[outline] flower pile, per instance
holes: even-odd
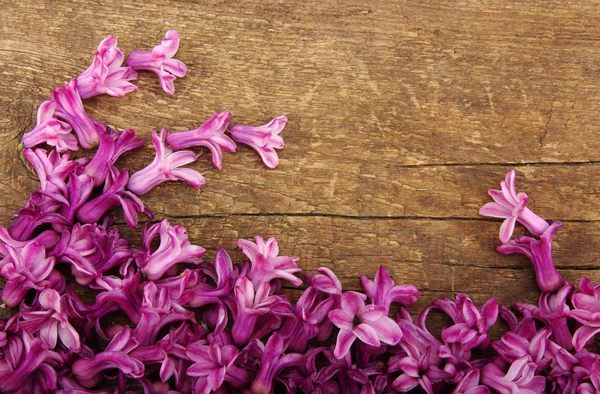
[[[52,91],[51,98],[40,105],[36,126],[23,136],[24,154],[38,174],[40,185],[14,217],[10,228],[0,227],[0,273],[6,280],[1,294],[5,306],[18,308],[9,320],[0,322],[0,392],[5,393],[186,393],[237,392],[267,394],[272,392],[361,394],[424,391],[428,393],[594,393],[600,390],[600,356],[589,349],[600,330],[600,286],[583,277],[577,291],[562,279],[552,262],[552,237],[562,223],[548,223],[526,207],[528,195],[516,192],[514,170],[508,173],[499,190],[489,190],[494,201],[480,209],[481,215],[503,218],[498,253],[522,253],[532,260],[541,294],[538,306],[516,302],[512,312],[491,299],[478,307],[466,294],[435,301],[414,319],[407,310],[421,294],[414,286],[397,285],[384,266],[378,269],[373,279],[360,277],[361,292],[344,290],[334,272],[322,266],[314,275],[302,273],[297,257],[281,256],[276,239],[237,240],[246,260],[234,263],[226,251],[219,248],[213,261],[203,261],[204,248],[190,243],[184,228],[164,220],[151,225],[152,213],[139,197],[165,181],[182,180],[197,188],[207,183],[201,174],[186,166],[197,159],[196,147],[209,148],[215,168],[222,168],[223,151],[235,152],[236,142],[252,146],[270,169],[278,166],[277,149],[284,147],[280,134],[287,120],[283,115],[260,127],[233,125],[226,136],[231,114],[226,111],[214,115],[196,130],[170,132],[166,129],[150,134],[156,154],[152,164],[132,174],[116,165],[118,158],[145,145],[133,129],[115,130],[89,117],[81,101],[100,94],[120,97],[136,90],[137,69],[153,71],[168,94],[174,94],[174,80],[186,75],[186,66],[174,57],[180,44],[177,32],[171,32],[150,52],[133,51],[123,67],[124,56],[112,35],[102,41],[90,67],[67,84]],[[115,213],[122,213],[128,225],[137,229],[139,214],[150,218],[141,228],[142,246],[132,247],[113,224]],[[452,323],[437,336],[428,330],[428,314],[435,309],[447,315]],[[298,301],[292,303],[282,291],[283,284],[303,289]],[[496,341],[488,331],[502,319],[510,329]],[[92,158],[72,159],[71,151],[98,148]],[[77,297],[87,287],[98,294],[90,306]],[[512,238],[516,221],[523,225],[532,236]],[[35,147],[44,143],[50,150]]]

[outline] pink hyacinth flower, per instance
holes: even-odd
[[[387,312],[384,306],[371,305],[365,306],[364,300],[365,296],[360,293],[350,291],[342,294],[341,299],[341,308],[332,310],[328,313],[329,319],[340,329],[334,351],[334,357],[341,359],[349,352],[351,346],[357,338],[367,344],[379,348],[382,342],[389,345],[395,345],[399,343],[402,338],[402,332],[396,322],[387,316]]]
[[[180,39],[177,31],[171,30],[166,33],[165,37],[159,45],[155,46],[151,52],[140,51],[138,50],[130,52],[126,64],[135,70],[146,70],[154,72],[158,76],[160,83],[162,89],[170,95],[174,95],[174,80],[178,77],[184,77],[187,72],[187,66],[182,62],[173,58],[179,47]]]
[[[540,237],[544,232],[548,228],[549,224],[526,207],[528,201],[528,197],[525,193],[521,192],[517,194],[515,181],[516,175],[515,169],[507,173],[505,180],[501,182],[501,190],[490,189],[488,192],[495,202],[485,204],[479,211],[480,215],[488,217],[501,218],[505,219],[500,229],[500,239],[502,243],[508,242],[512,235],[515,225],[517,221],[523,225],[533,234]]]
[[[417,301],[417,297],[421,295],[415,286],[403,285],[394,286],[394,281],[387,270],[383,265],[378,270],[374,281],[369,280],[366,276],[361,276],[360,279],[362,288],[373,304],[385,307],[388,312],[392,303],[395,302],[407,307],[412,305]]]
[[[55,348],[59,337],[66,348],[74,352],[79,352],[81,345],[79,335],[68,319],[69,317],[65,309],[65,301],[56,290],[50,289],[44,289],[39,296],[39,300],[40,306],[46,310],[23,313],[23,321],[21,327],[26,330],[33,333],[39,331],[39,336],[46,345],[51,349]]]
[[[479,369],[472,369],[463,376],[463,377],[452,393],[453,394],[490,394],[490,390],[485,386],[479,385],[480,377],[480,373]]]
[[[209,393],[218,391],[225,381],[236,388],[240,389],[249,383],[250,379],[248,371],[234,364],[239,354],[239,350],[233,345],[228,344],[222,346],[217,343],[207,345],[202,342],[190,344],[185,351],[186,355],[190,358],[193,363],[187,370],[186,374],[197,379],[194,387],[195,393]]]
[[[47,190],[48,180],[52,177],[58,177],[59,179],[64,181],[75,169],[87,163],[87,159],[70,160],[70,153],[66,153],[61,156],[57,150],[51,150],[49,154],[45,149],[35,149],[37,150],[27,149],[23,152],[23,156],[28,159],[34,168],[40,181],[40,190]]]
[[[69,123],[75,132],[80,145],[85,149],[90,149],[98,145],[101,133],[105,133],[105,126],[90,118],[85,111],[77,87],[77,80],[73,79],[66,85],[64,85],[52,91],[51,99],[56,107],[56,111],[55,116],[64,120]]]
[[[212,115],[211,118],[204,123],[198,128],[193,130],[170,133],[167,138],[167,142],[173,149],[178,150],[198,146],[202,146],[208,148],[212,154],[213,165],[218,169],[222,169],[222,149],[228,152],[236,152],[236,143],[224,134],[227,128],[231,114],[227,111],[222,111],[221,113]]]
[[[37,123],[35,128],[24,134],[22,141],[24,148],[30,148],[44,143],[55,147],[59,154],[69,150],[78,150],[78,145],[77,138],[71,133],[72,127],[67,123],[59,120],[54,117],[56,109],[56,104],[51,100],[43,102],[39,107],[37,114]]]
[[[257,151],[268,168],[276,168],[278,165],[278,157],[275,149],[282,149],[284,146],[284,141],[279,135],[285,126],[288,119],[286,116],[278,116],[265,125],[254,127],[237,124],[232,127],[229,131],[234,141],[250,146]]]
[[[130,67],[121,67],[124,57],[123,53],[117,46],[117,40],[112,34],[101,41],[92,63],[88,68],[77,77],[77,89],[81,98],[87,99],[100,94],[106,94],[117,97],[122,97],[127,93],[135,91],[137,87],[128,81],[137,80],[138,74]]]
[[[194,152],[187,150],[174,152],[165,144],[169,133],[167,129],[163,128],[159,136],[154,130],[152,133],[152,142],[156,151],[156,156],[152,163],[143,169],[133,174],[130,178],[128,183],[127,188],[138,195],[142,195],[148,192],[153,188],[167,181],[183,180],[194,187],[199,188],[205,185],[206,181],[202,175],[196,171],[188,168],[178,168],[197,160],[197,156]]]
[[[251,393],[270,393],[275,383],[275,379],[279,372],[285,368],[296,366],[300,366],[306,363],[306,359],[303,354],[295,353],[284,353],[287,347],[286,339],[280,333],[274,332],[268,340],[262,352],[261,365],[259,370],[251,385]]]
[[[299,259],[298,257],[278,256],[279,252],[278,244],[276,238],[270,238],[265,242],[261,236],[255,236],[255,243],[242,239],[238,239],[237,245],[250,260],[251,264],[251,268],[248,277],[256,288],[263,282],[269,282],[278,278],[287,280],[296,286],[300,286],[303,281],[293,274],[301,271],[296,263]]]
[[[512,394],[516,393],[527,394],[542,394],[546,386],[546,380],[544,376],[539,376],[535,375],[537,365],[530,360],[529,356],[525,356],[512,363],[508,371],[504,372],[494,363],[489,363],[482,368],[481,382],[489,387],[493,387],[499,394]]]

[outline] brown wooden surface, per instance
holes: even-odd
[[[567,279],[575,281],[585,274],[600,282],[600,138],[600,4],[589,1],[347,1],[201,2],[151,0],[118,7],[111,2],[0,1],[0,163],[4,172],[0,179],[0,220],[5,226],[37,182],[16,149],[23,133],[34,127],[36,107],[55,88],[88,67],[98,42],[110,33],[117,35],[122,50],[151,49],[168,29],[178,29],[183,40],[177,57],[189,66],[189,76],[176,82],[176,96],[167,97],[152,74],[140,74],[139,91],[120,99],[103,96],[85,103],[92,116],[117,128],[133,127],[148,141],[149,131],[165,126],[177,131],[196,127],[214,111],[229,109],[235,123],[260,124],[281,113],[291,119],[282,135],[286,142],[277,171],[266,169],[251,149],[241,146],[237,155],[225,154],[223,171],[211,170],[208,154],[192,166],[205,174],[209,184],[199,192],[183,184],[164,184],[143,198],[158,216],[187,226],[192,240],[214,252],[215,247],[233,248],[238,237],[278,236],[282,253],[301,256],[300,266],[311,272],[321,265],[335,269],[348,289],[358,288],[357,274],[373,274],[380,263],[389,267],[398,282],[415,284],[425,294],[419,308],[435,298],[467,291],[478,303],[494,295],[505,305],[518,300],[536,301],[538,295],[530,263],[522,256],[501,257],[494,252],[500,222],[477,217],[478,208],[489,200],[486,190],[497,185],[509,168],[518,168],[518,189],[531,195],[531,207],[545,219],[566,221],[556,240],[556,262]],[[139,169],[152,159],[151,148],[122,162],[128,168]]]

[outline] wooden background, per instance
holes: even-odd
[[[92,117],[120,128],[132,127],[148,141],[150,130],[166,126],[174,130],[194,129],[214,111],[231,110],[234,122],[259,125],[282,113],[291,119],[282,134],[286,142],[277,171],[267,169],[253,150],[241,145],[237,154],[225,154],[223,171],[212,170],[208,154],[191,167],[201,171],[209,182],[199,191],[179,182],[163,185],[143,198],[159,219],[166,217],[187,227],[192,240],[213,252],[218,246],[233,250],[236,238],[257,235],[278,237],[282,253],[301,256],[300,266],[312,273],[321,265],[335,269],[347,289],[358,289],[358,274],[373,275],[379,265],[387,265],[399,283],[415,284],[424,294],[415,311],[436,298],[466,292],[479,303],[494,295],[505,305],[518,300],[536,301],[539,296],[530,262],[523,256],[500,256],[495,253],[500,222],[478,217],[478,207],[490,200],[485,191],[498,185],[507,170],[516,166],[519,190],[530,194],[532,209],[546,219],[566,222],[555,241],[555,262],[566,279],[576,282],[584,274],[600,282],[600,139],[600,7],[597,2],[521,1],[339,1],[201,2],[153,0],[118,6],[111,2],[0,1],[0,222],[5,226],[38,182],[16,149],[22,135],[34,126],[38,103],[48,98],[51,89],[67,82],[88,66],[100,40],[114,33],[124,51],[153,48],[168,29],[177,29],[183,39],[177,57],[189,66],[188,76],[176,82],[175,98],[162,93],[154,74],[140,73],[139,91],[120,99],[102,96],[85,103]],[[122,163],[130,169],[140,169],[152,159],[152,149],[144,149]]]

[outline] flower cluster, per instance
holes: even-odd
[[[372,278],[361,276],[360,291],[345,289],[336,274],[323,266],[313,275],[302,273],[298,257],[281,255],[276,239],[237,240],[245,261],[233,262],[226,250],[220,248],[213,259],[204,259],[205,249],[191,242],[184,227],[164,221],[143,224],[140,247],[132,246],[114,225],[114,214],[120,212],[131,227],[138,228],[138,213],[153,217],[139,196],[168,180],[183,180],[198,188],[205,179],[193,169],[181,167],[197,160],[194,151],[181,149],[205,147],[211,151],[215,167],[222,168],[222,150],[235,151],[235,141],[245,143],[257,150],[269,168],[278,165],[274,148],[284,147],[279,134],[287,119],[281,116],[261,127],[233,126],[230,131],[233,140],[225,135],[231,115],[226,111],[216,114],[196,130],[170,133],[165,129],[151,135],[157,157],[145,168],[132,174],[116,167],[118,157],[144,145],[133,130],[116,131],[87,117],[81,100],[102,93],[119,97],[134,90],[135,68],[156,71],[163,87],[172,94],[175,76],[184,76],[186,67],[173,58],[180,42],[174,30],[152,52],[133,52],[127,67],[122,67],[123,55],[112,36],[102,42],[91,67],[68,84],[53,91],[52,99],[39,106],[37,126],[23,137],[24,153],[37,172],[41,185],[15,215],[9,229],[0,226],[0,274],[6,280],[1,297],[7,307],[18,307],[12,317],[0,323],[0,393],[107,393],[106,386],[117,392],[180,393],[376,393],[412,392],[468,394],[501,393],[592,393],[600,391],[600,356],[589,349],[600,329],[600,286],[583,277],[577,291],[560,277],[552,262],[552,237],[562,223],[548,223],[526,208],[527,195],[515,191],[515,171],[509,172],[500,190],[489,191],[495,202],[482,207],[481,214],[506,219],[501,229],[499,253],[521,253],[532,259],[541,293],[539,304],[516,303],[512,312],[492,299],[478,306],[465,293],[436,301],[413,318],[408,311],[421,294],[414,286],[396,284],[387,269],[381,266]],[[449,324],[437,336],[427,323],[433,310],[447,315]],[[68,151],[98,146],[93,158],[72,160]],[[516,222],[522,223],[533,236],[510,239]],[[495,341],[489,330],[502,320],[509,330]],[[91,304],[85,303],[78,295],[87,287],[97,295]],[[301,294],[295,303],[289,299],[283,285],[296,287]],[[43,143],[54,148],[50,151],[30,148]]]

